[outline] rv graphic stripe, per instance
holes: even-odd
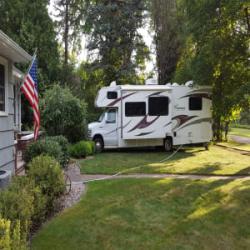
[[[133,93],[128,94],[119,98],[118,98],[107,105],[108,106],[110,107],[113,106],[120,101],[136,93],[137,92],[133,92]]]
[[[178,130],[183,129],[183,128],[191,125],[198,124],[202,122],[211,122],[211,118],[209,117],[207,118],[203,118],[192,121],[190,123],[186,124],[180,128],[178,128]]]
[[[176,120],[177,122],[176,126],[173,128],[173,130],[181,126],[185,123],[194,118],[198,116],[179,115],[174,117],[173,116],[172,120]]]
[[[157,119],[159,119],[160,116],[158,116],[151,121],[148,122],[147,119],[148,115],[146,115],[139,123],[130,130],[127,132],[131,132],[136,129],[142,129],[147,127],[154,123]]]

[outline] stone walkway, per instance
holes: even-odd
[[[117,176],[111,175],[89,175],[83,174],[85,175],[81,175],[81,178],[82,182],[86,183],[98,180],[116,179],[131,178],[138,178],[136,179],[145,178],[164,178],[185,179],[195,180],[204,179],[216,179],[229,180],[242,179],[246,180],[250,179],[250,176],[238,175],[231,176],[229,175],[212,175],[206,174],[208,175],[190,174],[133,174],[115,175]]]
[[[233,135],[230,135],[230,138],[234,141],[238,143],[249,144],[250,144],[250,138],[249,137],[245,137]]]

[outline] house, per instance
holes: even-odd
[[[15,136],[16,132],[21,131],[21,100],[20,85],[22,81],[23,75],[21,71],[17,69],[14,65],[16,63],[23,63],[28,64],[32,60],[32,56],[30,55],[16,43],[4,33],[0,29],[0,170],[7,170],[14,171],[15,163]]]

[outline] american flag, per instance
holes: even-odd
[[[34,58],[32,62],[28,72],[24,79],[21,89],[25,96],[28,100],[33,110],[34,122],[34,139],[36,140],[38,136],[40,125],[40,118],[39,105],[38,90],[37,71],[37,60],[35,55]]]

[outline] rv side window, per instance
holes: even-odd
[[[149,102],[148,100],[149,106],[149,115],[152,116],[167,116],[169,112],[169,101],[168,97],[149,97]]]
[[[117,92],[113,91],[108,91],[107,94],[107,99],[117,99]]]
[[[189,110],[202,110],[202,98],[200,97],[190,97],[189,100]]]
[[[142,116],[146,115],[146,103],[144,102],[129,102],[125,103],[125,113],[126,117]]]

